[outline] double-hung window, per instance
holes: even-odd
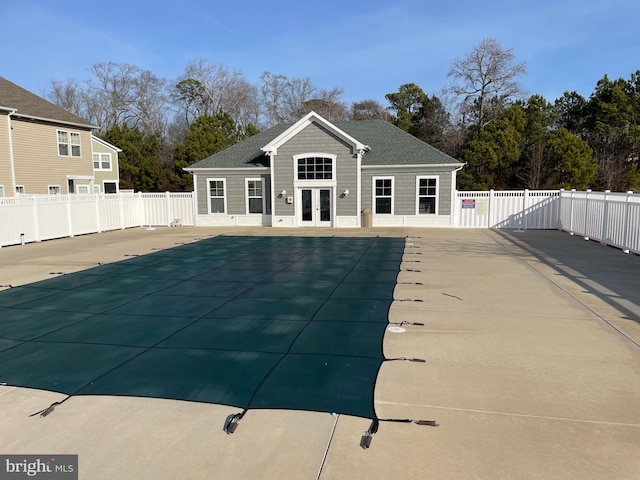
[[[374,214],[393,214],[393,195],[394,179],[393,177],[386,178],[373,178],[374,198]]]
[[[263,183],[261,179],[247,179],[246,183],[247,203],[247,214],[260,214],[264,213],[263,192]]]
[[[93,166],[94,170],[111,170],[111,154],[107,153],[93,153]]]
[[[49,195],[55,195],[60,194],[60,186],[58,185],[49,185],[48,187],[48,191]]]
[[[0,198],[5,196],[4,186],[2,185],[0,185]]]
[[[226,183],[225,179],[208,179],[209,203],[210,213],[215,214],[222,214],[226,213]]]
[[[417,214],[437,214],[438,181],[436,177],[417,177]]]
[[[66,156],[79,157],[81,156],[80,141],[80,134],[76,132],[72,132],[60,130],[58,130],[57,134],[58,152],[60,156]]]

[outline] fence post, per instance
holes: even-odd
[[[487,219],[487,228],[491,228],[493,218],[494,202],[494,189],[490,189],[489,194],[489,201]]]
[[[523,230],[527,231],[527,220],[526,213],[528,202],[528,198],[530,193],[528,189],[524,189],[523,200],[523,204],[521,218],[522,218]]]
[[[191,194],[193,208],[193,226],[197,225],[198,210],[197,197],[195,189]],[[457,203],[457,190],[455,190],[456,201]],[[457,210],[454,206],[452,211],[456,212]],[[456,224],[455,224],[454,226],[460,226]]]
[[[589,199],[589,195],[592,191],[588,188],[585,193],[585,205],[584,226],[584,230],[583,235],[585,240],[590,240],[589,236],[588,235],[588,213]]]
[[[634,191],[627,191],[626,201],[625,205],[624,226],[624,235],[623,252],[627,254],[630,254],[628,234],[629,232],[629,218],[630,198]]]
[[[94,198],[96,214],[96,225],[97,231],[98,233],[102,233],[100,217],[100,215],[99,194],[94,193],[93,198]]]
[[[558,230],[561,231],[563,230],[563,226],[562,209],[563,198],[564,188],[561,188],[558,197],[558,213],[557,217],[558,225]]]
[[[607,245],[606,238],[608,219],[609,193],[610,195],[611,191],[609,190],[605,190],[604,195],[603,215],[602,224],[600,244]]]
[[[167,219],[166,217],[167,222],[167,226],[170,226],[172,221],[172,210],[171,205],[170,192],[166,191],[165,194],[166,207]]]
[[[124,209],[123,200],[124,198],[122,193],[118,193],[118,203],[119,213],[120,225],[120,229],[123,230],[125,229],[124,213]]]
[[[574,195],[576,191],[577,190],[573,189],[571,190],[570,205],[570,222],[569,229],[570,235],[574,235],[573,225],[573,221],[574,215],[573,216],[574,208]]]
[[[73,238],[74,236],[72,219],[71,204],[71,194],[67,194],[66,198],[67,204],[68,225],[69,229],[69,237]]]

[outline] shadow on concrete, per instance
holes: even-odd
[[[592,241],[585,241],[582,237],[572,236],[565,232],[550,230],[529,230],[523,233],[496,229],[495,233],[512,244],[517,246],[544,264],[555,270],[558,274],[568,278],[584,289],[584,292],[595,296],[619,311],[624,319],[640,323],[640,255],[624,254],[621,250]]]

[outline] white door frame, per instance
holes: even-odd
[[[335,224],[335,188],[332,186],[298,186],[296,189],[295,205],[296,225],[306,227],[333,227]],[[320,220],[320,190],[325,190],[329,191],[329,199],[330,203],[329,207],[330,221],[325,221]],[[311,197],[312,221],[304,221],[302,218],[303,209],[302,194],[303,189],[311,191]]]

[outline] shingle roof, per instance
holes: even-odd
[[[335,126],[371,148],[363,155],[362,166],[403,165],[464,165],[457,160],[422,141],[393,125],[383,120],[362,120],[364,121],[336,122]],[[288,129],[292,125],[278,125],[260,133],[194,164],[187,168],[246,168],[254,166],[268,166],[268,159],[260,149]]]
[[[47,120],[91,128],[96,128],[85,120],[73,114],[13,83],[0,76],[0,106],[17,110],[14,115]]]
[[[256,166],[265,167],[269,166],[269,159],[261,149],[265,145],[289,128],[292,125],[280,124],[250,137],[245,140],[202,160],[191,165],[187,168],[248,168]]]
[[[348,134],[369,146],[370,150],[363,155],[362,166],[387,165],[429,165],[456,164],[463,165],[459,161],[388,122],[381,120],[361,120],[363,121],[335,122],[336,127],[340,128]]]

